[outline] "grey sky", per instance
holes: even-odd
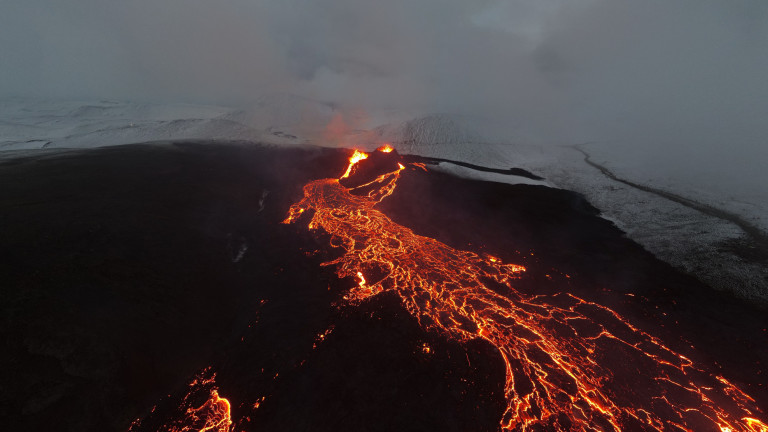
[[[453,112],[493,118],[521,138],[558,141],[610,140],[695,141],[714,146],[726,139],[765,145],[768,134],[768,3],[764,0],[447,0],[329,1],[291,0],[68,0],[0,0],[0,94],[212,102],[245,101],[265,92],[293,92],[353,109],[400,108],[430,112]]]

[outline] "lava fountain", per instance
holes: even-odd
[[[454,340],[482,339],[496,347],[506,366],[505,411],[500,423],[502,430],[517,431],[561,430],[600,431],[638,430],[643,431],[722,431],[768,432],[768,426],[756,417],[763,417],[754,400],[723,377],[717,376],[666,346],[661,340],[632,325],[627,319],[606,307],[566,293],[551,295],[527,294],[514,288],[515,281],[524,276],[525,267],[504,262],[494,257],[456,249],[397,224],[375,207],[394,191],[403,170],[425,167],[403,165],[389,146],[369,154],[355,149],[345,173],[338,179],[318,179],[305,185],[303,198],[290,208],[284,223],[306,222],[310,230],[328,233],[331,247],[340,248],[341,256],[323,265],[334,266],[339,277],[358,281],[343,298],[354,305],[385,291],[395,292],[425,330],[435,330]],[[378,172],[360,168],[364,160]]]

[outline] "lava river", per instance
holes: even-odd
[[[724,378],[714,374],[672,350],[655,337],[639,329],[612,310],[569,294],[531,295],[515,289],[515,281],[524,276],[525,268],[487,255],[458,250],[399,225],[375,207],[394,191],[399,177],[405,169],[424,169],[414,164],[403,165],[388,147],[370,154],[355,151],[342,178],[310,181],[304,188],[304,198],[292,206],[284,223],[307,223],[310,230],[325,232],[340,256],[323,265],[334,266],[340,278],[352,277],[358,282],[343,298],[353,305],[385,291],[395,292],[425,330],[436,331],[460,342],[480,338],[495,346],[506,365],[506,409],[500,423],[502,430],[527,431],[550,430],[607,431],[631,430],[652,431],[768,431],[762,412],[748,395]],[[368,167],[380,168],[374,175]]]

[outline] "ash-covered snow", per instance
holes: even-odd
[[[487,138],[482,129],[469,127],[470,121],[465,117],[443,114],[419,116],[397,111],[342,116],[333,105],[295,96],[277,94],[265,96],[248,106],[231,107],[178,104],[7,99],[0,101],[0,151],[0,157],[10,157],[33,150],[93,147],[153,141],[192,139],[221,140],[244,140],[287,145],[313,143],[372,149],[388,141],[401,153],[456,160],[497,169],[522,168],[542,177],[543,181],[529,180],[522,177],[483,172],[447,163],[429,168],[489,181],[535,184],[572,190],[582,194],[609,220],[658,257],[694,275],[716,288],[732,291],[746,298],[768,300],[768,268],[764,254],[737,225],[725,219],[712,216],[664,197],[609,178],[595,167],[587,164],[582,153],[570,145],[526,144]],[[602,143],[582,145],[593,161],[612,171],[619,178],[641,185],[674,193],[694,201],[737,215],[765,232],[768,228],[768,189],[744,175],[736,181],[715,173],[708,176],[706,170],[692,171],[658,166],[642,154],[649,150],[625,151],[626,147]],[[664,160],[663,148],[656,148],[654,158]]]

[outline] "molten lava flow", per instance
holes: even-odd
[[[220,397],[217,389],[213,387],[216,374],[211,374],[208,368],[189,384],[190,389],[180,405],[182,409],[186,408],[183,417],[168,425],[167,430],[171,432],[229,432],[232,424],[231,418],[230,405],[228,400]],[[208,392],[208,397],[203,404],[195,405],[193,401],[193,396],[201,392]]]
[[[179,413],[170,421],[162,426],[160,430],[170,432],[230,432],[232,428],[230,405],[228,400],[220,397],[215,385],[215,374],[211,372],[210,368],[206,368],[189,385],[189,389],[179,407]],[[141,420],[136,420],[128,431],[130,432],[141,426]]]
[[[356,150],[355,150],[353,154],[349,159],[350,163],[346,171],[341,178],[348,178],[351,173],[354,166],[360,161],[368,158],[368,155],[366,153]]]
[[[377,151],[380,151],[384,153],[390,153],[395,149],[388,143],[385,144],[377,149]]]
[[[210,394],[210,398],[202,405],[198,407],[190,407],[187,411],[187,418],[183,420],[178,428],[172,428],[168,430],[172,431],[185,432],[189,431],[212,432],[229,432],[232,423],[230,413],[230,404],[228,400],[220,397],[217,390],[212,390]]]
[[[397,170],[383,174],[366,184],[348,188],[341,185],[338,179],[315,180],[305,186],[303,199],[291,207],[284,223],[294,222],[309,210],[314,210],[309,229],[322,229],[330,235],[330,244],[343,250],[342,256],[323,265],[335,265],[339,278],[351,277],[357,282],[344,297],[353,305],[387,290],[399,295],[405,307],[425,329],[435,329],[459,341],[482,338],[497,348],[506,364],[505,394],[507,406],[501,421],[502,429],[519,431],[548,430],[608,431],[629,430],[667,431],[671,430],[768,432],[768,426],[756,418],[760,413],[752,399],[724,378],[714,376],[667,347],[659,340],[637,328],[612,310],[565,293],[554,295],[529,295],[514,289],[513,283],[526,270],[521,266],[503,263],[497,258],[454,249],[431,238],[420,236],[393,221],[374,207],[393,192],[404,165],[399,165]],[[342,179],[348,178],[354,166],[368,155],[356,150]]]

